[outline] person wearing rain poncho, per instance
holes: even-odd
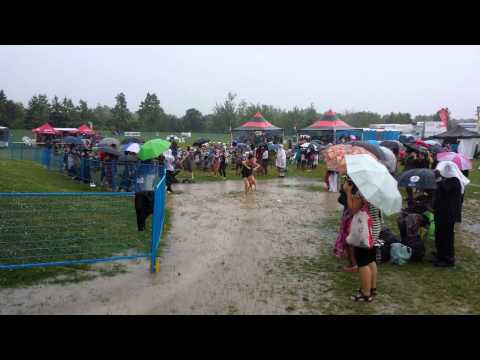
[[[435,245],[437,252],[435,253],[436,259],[434,265],[438,267],[451,267],[455,266],[454,238],[454,227],[456,222],[461,222],[462,199],[466,185],[470,182],[461,172],[456,164],[450,161],[442,161],[437,166],[435,171],[437,178],[437,189],[435,194],[434,207],[435,229]]]
[[[278,175],[279,177],[283,177],[285,176],[286,162],[286,153],[284,149],[282,144],[279,144],[278,147],[276,161],[276,166],[278,171]]]

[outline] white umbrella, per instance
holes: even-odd
[[[381,210],[387,215],[395,214],[401,210],[402,202],[402,198],[398,188],[397,182],[388,171],[387,168],[370,156],[365,154],[347,155],[345,157],[348,175],[356,185],[363,196],[367,201]]]
[[[140,151],[140,145],[137,143],[133,143],[129,145],[125,150],[126,151],[138,154]]]

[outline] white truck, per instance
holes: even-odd
[[[415,129],[415,133],[417,136],[421,136],[421,138],[427,138],[444,132],[448,130],[447,129],[443,124],[442,122],[438,121],[428,121],[424,122],[418,122]]]

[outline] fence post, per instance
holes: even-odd
[[[154,190],[154,201],[152,221],[152,228],[151,251],[151,274],[159,271],[159,265],[157,256],[157,252],[160,240],[163,230],[164,217],[165,195],[166,191],[165,182],[165,170],[166,169],[162,168],[162,174],[160,182],[157,185]]]

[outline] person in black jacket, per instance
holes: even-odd
[[[435,233],[436,259],[434,265],[438,267],[453,267],[455,263],[454,238],[455,235],[454,230],[455,223],[461,222],[462,198],[463,190],[465,183],[462,184],[460,176],[455,175],[455,169],[446,171],[444,167],[435,171],[437,178],[437,188],[434,201]],[[450,168],[454,167],[450,164]]]

